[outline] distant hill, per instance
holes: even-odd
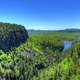
[[[40,32],[67,32],[71,33],[76,32],[80,32],[80,29],[74,28],[69,29],[59,30],[37,30],[31,29],[33,30],[28,30],[28,32],[35,32],[33,33]]]
[[[72,28],[73,29],[69,29],[59,30],[59,32],[70,32],[68,33],[76,32],[80,32],[80,29],[76,29]]]
[[[22,43],[26,41],[28,39],[28,35],[27,30],[23,27],[25,26],[15,24],[5,23],[0,22],[0,49],[4,51],[6,51],[18,46]]]

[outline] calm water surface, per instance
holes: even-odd
[[[70,48],[73,42],[74,41],[64,41],[64,50]]]

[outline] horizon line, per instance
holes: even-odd
[[[54,31],[63,30],[67,30],[74,29],[75,31],[75,29],[79,30],[80,28],[66,28],[64,29],[26,29],[28,30],[32,30],[39,31],[37,30],[42,31],[40,30],[45,31]]]

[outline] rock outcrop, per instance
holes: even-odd
[[[7,51],[13,49],[15,47],[19,46],[20,44],[25,42],[26,40],[27,42],[28,36],[27,30],[23,27],[25,26],[14,24],[4,23],[0,23],[0,49],[4,51]]]

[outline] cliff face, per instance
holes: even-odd
[[[20,25],[14,24],[4,23],[0,23],[0,49],[4,51],[7,51],[11,49],[20,45],[20,44],[25,42],[25,40],[26,42],[28,38],[28,34],[25,28],[23,28],[25,27]]]

